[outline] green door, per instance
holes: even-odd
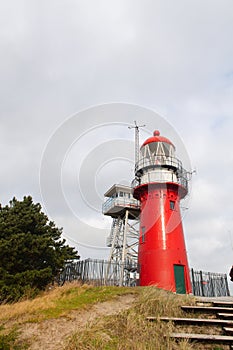
[[[184,266],[182,265],[174,265],[174,271],[175,281],[176,289],[176,293],[181,294],[186,294],[185,280],[184,275]]]

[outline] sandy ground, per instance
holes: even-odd
[[[58,319],[52,319],[40,322],[41,323],[29,323],[23,324],[20,330],[21,334],[20,338],[23,340],[29,340],[32,345],[28,348],[31,350],[58,350],[63,349],[66,341],[68,337],[78,330],[85,327],[88,323],[101,316],[114,315],[131,307],[136,299],[136,295],[125,295],[117,298],[117,299],[96,304],[90,310],[81,310],[73,311],[65,317],[61,317]]]

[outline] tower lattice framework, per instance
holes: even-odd
[[[111,248],[108,261],[108,267],[106,275],[106,281],[115,281],[119,285],[123,286],[136,284],[137,274],[138,241],[139,237],[139,219],[140,207],[138,201],[133,198],[132,193],[132,188],[127,186],[115,185],[104,195],[109,199],[103,204],[103,213],[112,217],[112,224],[110,234],[107,239],[107,246]]]

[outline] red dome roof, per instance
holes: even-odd
[[[163,142],[167,143],[171,145],[175,148],[175,147],[172,142],[168,139],[162,136],[160,136],[160,132],[157,130],[155,130],[153,134],[154,136],[149,138],[146,140],[144,142],[142,146],[142,147],[146,145],[147,144],[154,142]]]

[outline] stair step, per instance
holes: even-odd
[[[192,318],[185,318],[167,317],[160,317],[159,320],[163,321],[167,321],[167,322],[171,321],[176,323],[183,324],[210,325],[216,325],[225,326],[223,325],[233,326],[233,321],[229,320],[211,319]],[[155,321],[158,319],[155,317],[147,317],[147,320],[150,321]]]
[[[223,327],[223,330],[228,334],[229,334],[233,335],[233,328],[229,327]]]
[[[225,319],[226,318],[230,320],[233,320],[233,314],[227,313],[217,313],[217,314],[220,318],[224,318]]]
[[[188,312],[196,312],[213,313],[232,313],[232,309],[231,308],[223,307],[217,307],[199,306],[181,306],[181,309]]]
[[[214,301],[211,303],[215,306],[226,306],[230,308],[233,308],[233,302],[221,301]]]
[[[195,299],[198,302],[205,302],[210,303],[208,302],[215,303],[222,303],[224,304],[233,303],[233,297],[228,296],[226,297],[200,297],[196,296]]]
[[[196,303],[197,306],[210,306],[210,307],[212,306],[217,307],[215,306],[224,307],[232,308],[233,311],[233,302],[225,301],[207,301],[207,300],[205,301],[197,300]]]
[[[193,341],[204,342],[208,342],[222,344],[233,344],[233,336],[221,335],[215,335],[203,334],[183,333],[172,333],[171,332],[170,337],[175,338],[178,340],[181,339],[187,339]]]

